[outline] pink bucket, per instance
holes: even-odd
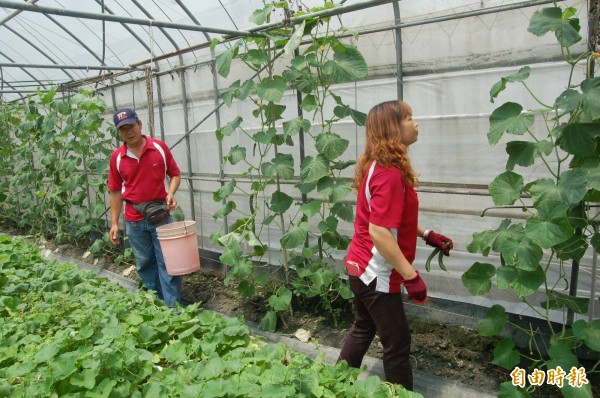
[[[156,229],[166,266],[167,273],[174,276],[188,274],[200,269],[200,263],[195,221],[182,221],[168,224],[161,226]]]

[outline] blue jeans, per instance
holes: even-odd
[[[156,224],[152,224],[145,220],[135,222],[125,221],[126,233],[136,259],[136,265],[137,271],[147,288],[156,291],[157,297],[165,302],[169,307],[173,307],[176,303],[182,304],[182,276],[172,276],[168,274],[159,241],[157,235],[156,228],[162,225],[172,222],[172,217],[170,217],[162,223]]]

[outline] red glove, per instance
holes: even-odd
[[[410,279],[404,280],[404,285],[408,293],[408,299],[412,300],[413,302],[418,304],[422,304],[427,302],[427,288],[418,271],[416,271],[416,276]]]
[[[430,231],[425,239],[427,245],[434,247],[439,247],[446,256],[449,256],[450,249],[454,248],[453,247],[453,241],[449,238],[443,235],[433,232],[435,231]]]

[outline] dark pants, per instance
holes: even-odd
[[[384,348],[383,363],[386,380],[392,383],[401,384],[405,389],[413,391],[413,379],[412,370],[409,358],[410,352],[411,338],[402,300],[401,293],[384,293],[375,291],[376,279],[367,287],[358,277],[350,276],[349,280],[351,289],[355,296],[355,320],[345,340],[340,355],[340,360],[346,360],[351,367],[360,368],[363,358],[377,332]]]

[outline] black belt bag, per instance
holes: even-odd
[[[134,203],[126,200],[126,202],[132,205],[136,211],[138,211],[149,223],[156,224],[160,223],[167,219],[170,213],[167,207],[165,200],[158,200],[146,202],[138,203]]]

